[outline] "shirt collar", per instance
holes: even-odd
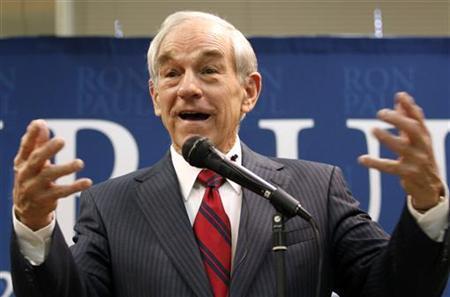
[[[174,167],[179,183],[182,195],[186,202],[193,187],[198,175],[202,169],[192,166],[184,159],[182,155],[177,152],[171,144],[170,150],[172,163]],[[235,143],[231,149],[226,155],[229,160],[232,156],[237,155],[235,162],[236,164],[241,165],[242,163],[242,156],[240,140],[237,135]],[[227,179],[226,181],[232,186],[233,190],[239,193],[241,189],[241,186]]]

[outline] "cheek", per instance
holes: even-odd
[[[235,82],[229,82],[221,84],[223,85],[219,88],[204,88],[204,93],[207,98],[212,98],[211,102],[217,102],[213,103],[218,112],[217,125],[221,128],[229,128],[235,126],[240,120],[240,116],[242,112],[242,103],[244,98],[242,88],[240,85]]]
[[[241,102],[238,98],[234,97],[232,101],[233,102],[227,102],[229,103],[222,107],[222,119],[223,123],[221,123],[223,127],[230,129],[234,129],[235,126],[239,125],[240,120],[242,111]]]
[[[169,90],[165,90],[164,93],[160,93],[159,100],[159,107],[161,114],[166,116],[170,115],[170,112],[174,104],[175,100],[173,95],[171,94],[174,93]]]

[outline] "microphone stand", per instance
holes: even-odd
[[[293,216],[284,210],[281,210],[275,207],[276,211],[272,218],[272,242],[273,244],[272,249],[274,257],[274,264],[276,276],[276,297],[285,297],[286,293],[286,282],[285,259],[286,252],[288,247],[286,241],[285,222]],[[323,259],[322,250],[322,246],[320,240],[320,233],[317,224],[311,216],[308,222],[314,231],[315,237],[316,249],[318,253],[317,280],[315,291],[315,296],[319,297],[321,293]],[[299,213],[297,215],[304,218],[303,214]]]
[[[287,247],[285,237],[284,224],[285,220],[295,216],[300,216],[309,223],[314,230],[318,255],[318,278],[315,293],[316,297],[320,297],[322,272],[322,250],[319,230],[317,224],[310,213],[300,205],[299,201],[280,188],[275,187],[243,166],[236,166],[233,162],[229,160],[209,142],[207,138],[194,136],[187,140],[183,147],[183,156],[191,165],[202,168],[208,168],[216,172],[224,177],[234,181],[244,187],[270,201],[277,211],[273,217],[272,221],[273,239],[273,248],[276,273],[277,287],[277,297],[284,297],[286,285],[285,268],[285,254]]]
[[[311,214],[300,205],[299,201],[291,196],[280,187],[276,187],[270,184],[244,167],[238,168],[230,165],[227,177],[264,198],[269,200],[276,212],[272,219],[273,243],[274,263],[275,267],[276,279],[277,297],[285,297],[286,287],[285,256],[287,250],[287,246],[285,237],[284,224],[287,220],[295,216],[299,216],[308,222],[314,230],[316,247],[318,254],[318,265],[317,280],[315,292],[315,296],[319,297],[321,292],[323,256],[319,230],[317,224]],[[226,164],[232,164],[230,160],[226,159],[219,151],[215,154]],[[215,168],[211,167],[209,168],[217,172],[223,172]],[[222,163],[218,163],[217,166],[222,166]]]
[[[285,218],[281,212],[276,212],[272,218],[273,244],[272,250],[274,255],[274,259],[276,278],[276,297],[285,297],[286,276],[285,275],[285,254],[287,250],[285,233],[284,226]]]

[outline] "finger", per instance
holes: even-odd
[[[404,156],[408,156],[414,153],[416,150],[412,147],[407,139],[403,137],[396,136],[387,131],[383,129],[375,128],[373,131],[373,135],[384,145],[392,151],[398,155]]]
[[[407,116],[401,114],[401,112],[388,109],[382,109],[377,114],[378,118],[386,122],[391,124],[397,128],[400,132],[404,132],[411,141],[413,143],[423,143],[424,139],[424,135],[428,137],[428,133],[426,129],[424,130],[418,121]]]
[[[34,150],[37,140],[40,143],[44,142],[46,133],[49,133],[48,129],[44,120],[34,120],[28,125],[26,133],[22,137],[20,146],[18,152],[14,161],[15,166],[19,165],[23,161],[27,160],[30,154]]]
[[[18,175],[18,180],[24,180],[30,177],[35,175],[47,164],[49,159],[62,149],[64,145],[64,141],[60,138],[53,138],[45,144],[39,148],[34,150],[30,155],[29,159],[25,166],[19,170]]]
[[[399,102],[396,102],[394,106],[395,111],[396,111],[401,114],[405,116],[407,115],[406,112],[402,106]],[[407,137],[406,133],[400,130],[399,133],[399,135],[403,137]]]
[[[414,100],[408,93],[404,92],[400,92],[396,94],[395,99],[396,103],[404,110],[405,114],[414,119],[424,124],[424,120],[425,118],[423,110],[420,106],[416,104]]]
[[[399,176],[403,178],[407,178],[411,179],[421,175],[421,170],[413,164],[406,163],[396,160],[380,158],[374,158],[368,155],[363,155],[358,158],[358,161],[361,165],[387,173]]]
[[[41,120],[37,120],[41,126],[41,128],[39,131],[39,133],[36,140],[36,147],[40,147],[40,146],[50,140],[50,131],[47,124],[44,120],[40,119]]]
[[[395,102],[394,106],[394,110],[401,114],[406,116],[407,114],[405,110],[402,105],[398,102]]]
[[[73,161],[65,164],[59,165],[52,165],[42,170],[41,177],[43,179],[47,181],[53,181],[60,177],[74,173],[79,171],[84,167],[84,163],[81,159],[77,159]]]
[[[379,158],[374,158],[368,155],[363,155],[358,158],[358,161],[360,164],[369,168],[376,169],[384,172],[387,173],[393,174],[400,175],[399,172],[400,173],[398,169],[400,166],[400,162],[396,160],[387,159]]]
[[[69,185],[55,185],[50,189],[46,192],[46,197],[43,199],[58,199],[63,198],[75,193],[85,190],[91,186],[92,184],[92,180],[88,178],[82,178],[77,180],[73,183]]]

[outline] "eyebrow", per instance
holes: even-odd
[[[159,67],[171,60],[173,59],[173,56],[171,52],[167,52],[161,55],[157,58],[157,63],[155,64]]]
[[[216,49],[205,49],[200,52],[196,57],[205,58],[220,58],[224,57],[224,54],[220,51]],[[174,55],[172,51],[168,51],[157,58],[157,63],[158,67],[160,67],[166,63],[174,59]]]
[[[220,51],[216,49],[208,49],[200,53],[201,58],[202,57],[209,58],[220,58],[224,57],[224,54]]]

